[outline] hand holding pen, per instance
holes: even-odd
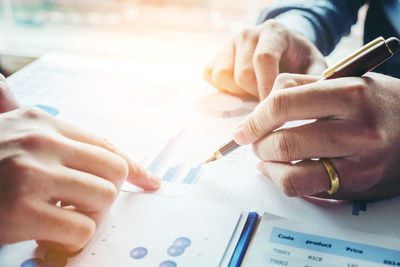
[[[392,197],[400,193],[399,167],[400,157],[400,111],[400,80],[382,75],[370,73],[361,78],[354,77],[334,79],[328,77],[359,76],[390,57],[399,47],[399,41],[394,37],[386,41],[379,39],[354,55],[327,72],[325,80],[319,80],[319,77],[294,74],[283,74],[278,77],[270,94],[241,125],[234,134],[236,142],[241,145],[252,144],[257,155],[261,160],[258,168],[289,196],[298,196],[315,195],[322,197],[345,199],[376,199]],[[317,119],[314,123],[288,129],[275,130],[286,122],[304,119]],[[232,143],[228,147],[231,151],[236,145]],[[320,161],[307,160],[320,157]],[[295,160],[303,160],[294,164]]]

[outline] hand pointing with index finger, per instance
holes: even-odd
[[[77,127],[59,120],[36,108],[21,108],[0,114],[0,245],[34,239],[47,246],[72,252],[81,249],[91,239],[97,226],[107,214],[118,194],[122,183],[127,179],[132,183],[146,190],[155,190],[160,187],[160,179],[133,162],[117,148],[112,145],[106,140]],[[69,207],[55,205],[59,202],[67,203]]]

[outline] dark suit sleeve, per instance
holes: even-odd
[[[269,19],[273,18],[293,30],[304,36],[316,45],[324,55],[328,55],[334,48],[341,38],[349,33],[352,25],[357,22],[358,15],[358,11],[368,0],[308,0],[304,1],[296,0],[284,0],[275,5],[267,8],[259,16],[258,23],[260,24]]]

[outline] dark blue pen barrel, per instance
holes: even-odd
[[[327,79],[330,79],[344,77],[360,77],[369,71],[375,68],[386,61],[393,55],[384,41],[373,46],[336,70],[334,74]]]

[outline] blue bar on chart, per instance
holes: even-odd
[[[164,175],[162,179],[163,181],[168,182],[173,182],[177,177],[177,176],[181,170],[183,166],[184,165],[177,165],[174,167],[170,167]]]
[[[182,136],[183,132],[182,130],[177,136],[170,139],[168,141],[161,150],[158,154],[149,165],[147,169],[153,173],[157,173],[164,165],[172,152],[181,139],[181,134]]]
[[[195,184],[197,182],[197,178],[199,177],[201,169],[201,166],[199,165],[195,168],[191,168],[190,170],[182,182],[184,184]]]
[[[41,109],[45,111],[51,115],[53,116],[57,116],[59,113],[59,111],[55,108],[50,106],[38,104],[37,103],[36,107]]]

